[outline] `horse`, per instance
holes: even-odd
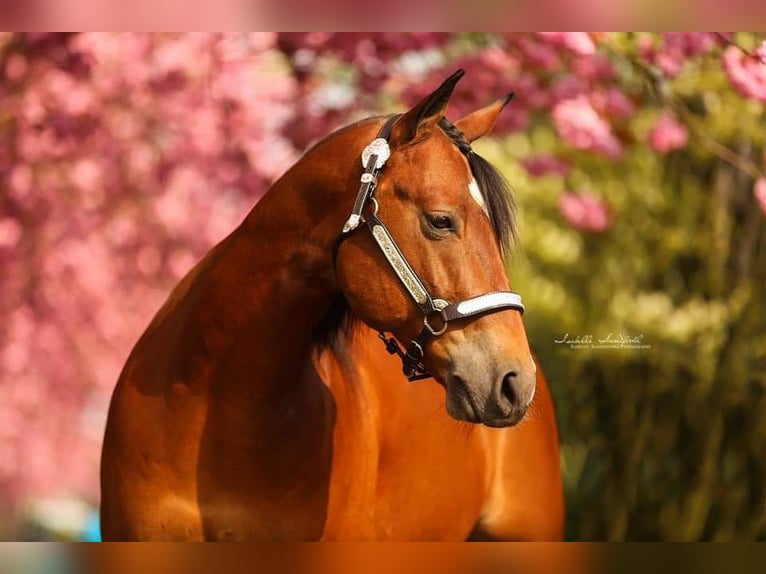
[[[180,281],[133,348],[118,380],[110,403],[101,459],[101,523],[103,540],[294,540],[298,541],[445,540],[556,540],[562,538],[564,509],[555,411],[548,385],[531,351],[523,324],[521,296],[511,291],[503,260],[515,235],[514,204],[504,179],[470,144],[490,132],[510,95],[452,122],[444,116],[452,93],[463,73],[461,69],[406,113],[363,120],[339,129],[312,147],[276,182],[233,232],[218,244]]]

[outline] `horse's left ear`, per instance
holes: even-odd
[[[465,73],[463,69],[459,69],[442,83],[437,89],[411,109],[402,115],[393,125],[390,140],[393,146],[401,145],[418,141],[430,134],[444,115],[451,95],[457,83]]]
[[[506,96],[480,109],[475,111],[455,122],[455,126],[462,132],[467,140],[471,142],[489,133],[494,126],[501,112],[504,108],[514,97],[514,93],[511,93]]]

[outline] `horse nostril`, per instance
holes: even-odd
[[[501,394],[503,398],[505,398],[510,406],[514,406],[517,400],[517,395],[513,384],[517,376],[516,371],[511,371],[504,376],[501,386]]]

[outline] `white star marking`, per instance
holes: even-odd
[[[471,196],[481,208],[487,214],[487,207],[480,189],[475,179],[471,177],[468,187]]]

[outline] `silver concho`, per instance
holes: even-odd
[[[386,140],[382,138],[378,138],[374,140],[363,150],[361,158],[363,167],[367,168],[367,163],[372,155],[377,155],[377,159],[375,169],[382,169],[390,155],[390,149]]]

